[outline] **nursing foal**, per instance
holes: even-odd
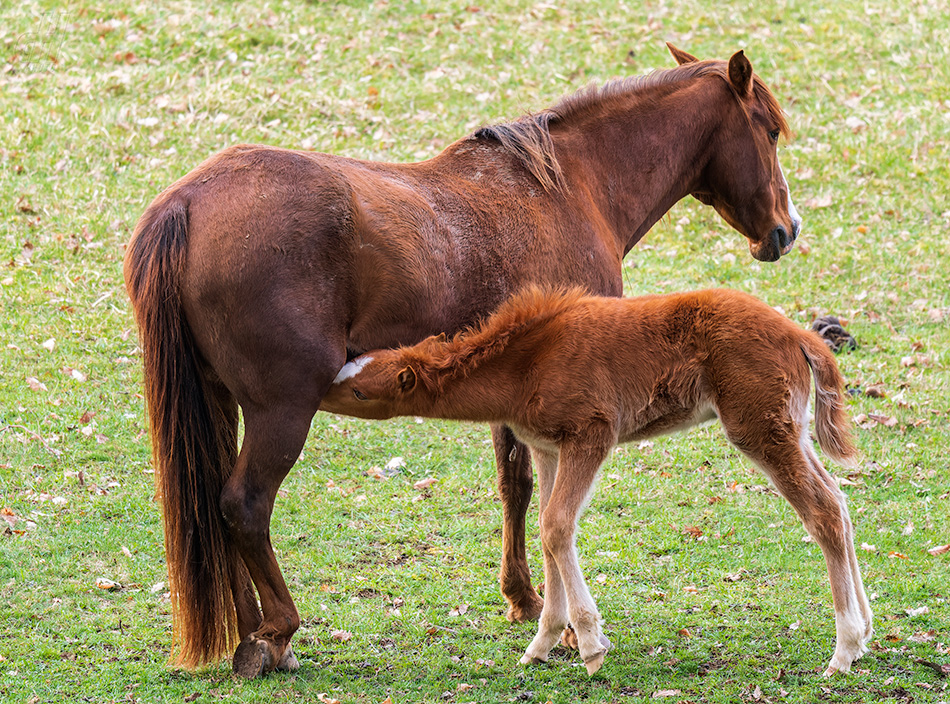
[[[836,648],[824,675],[848,671],[872,634],[872,614],[865,594],[853,545],[853,530],[843,495],[818,458],[809,435],[809,396],[814,378],[816,438],[824,452],[840,463],[852,465],[854,453],[842,399],[843,378],[823,341],[749,295],[723,290],[623,299],[587,297],[582,292],[530,289],[511,299],[480,325],[449,340],[433,336],[414,346],[369,352],[344,365],[320,409],[374,419],[413,415],[472,421],[505,422],[530,449],[539,472],[541,541],[543,546],[546,596],[537,634],[522,659],[522,663],[544,662],[569,620],[575,629],[580,653],[591,675],[600,668],[609,645],[601,630],[601,618],[579,568],[575,539],[578,519],[602,463],[616,444],[668,433],[718,417],[729,440],[759,467],[794,508],[824,553],[831,584],[836,620]]]

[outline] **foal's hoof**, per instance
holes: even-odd
[[[238,645],[233,657],[232,667],[235,674],[246,679],[253,679],[261,676],[273,669],[271,653],[268,642],[250,634]]]
[[[576,633],[571,625],[565,626],[565,628],[561,636],[560,642],[565,647],[569,649],[577,650],[579,647]]]
[[[590,657],[585,659],[585,666],[589,675],[592,675],[600,669],[604,661],[606,654],[612,646],[609,640],[605,635],[601,634],[599,639],[602,649]]]
[[[833,676],[838,673],[845,674],[850,673],[850,664],[837,666],[833,665],[829,665],[824,672],[823,675],[824,678],[828,678]]]
[[[584,663],[589,676],[594,674],[602,667],[607,651],[606,649],[600,651],[595,655],[588,659]]]
[[[546,663],[548,659],[547,655],[543,656],[530,656],[526,653],[520,660],[520,663],[524,665],[536,665]]]

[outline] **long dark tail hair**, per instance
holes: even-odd
[[[237,457],[238,408],[233,396],[221,384],[212,382],[202,370],[193,338],[182,311],[180,285],[187,247],[188,215],[185,203],[168,197],[156,200],[139,221],[125,257],[125,281],[138,324],[144,363],[144,383],[156,481],[156,496],[162,506],[173,619],[172,664],[190,669],[220,659],[238,645],[237,618],[231,586],[232,576],[244,567],[231,543],[218,505],[222,490]]]

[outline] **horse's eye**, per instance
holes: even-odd
[[[364,401],[368,399],[367,398],[362,392],[355,388],[353,390],[353,394],[356,399],[360,401]]]
[[[780,135],[780,131],[778,130],[773,130],[768,133],[768,135],[771,141],[776,142],[778,141]]]

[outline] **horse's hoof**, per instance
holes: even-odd
[[[275,669],[281,672],[292,672],[297,670],[301,667],[293,652],[292,648],[289,644]]]
[[[526,603],[520,604],[511,603],[506,615],[507,620],[517,623],[523,623],[529,621],[536,621],[540,616],[544,603],[543,599],[535,594],[532,598],[528,599]]]
[[[585,665],[588,675],[590,676],[594,674],[602,667],[607,650],[604,649],[585,661]]]
[[[564,630],[561,636],[560,642],[566,648],[575,650],[579,648],[577,635],[572,626],[568,625]]]
[[[250,634],[239,644],[233,656],[232,667],[234,674],[246,679],[254,679],[263,675],[270,670],[270,650],[267,642]]]

